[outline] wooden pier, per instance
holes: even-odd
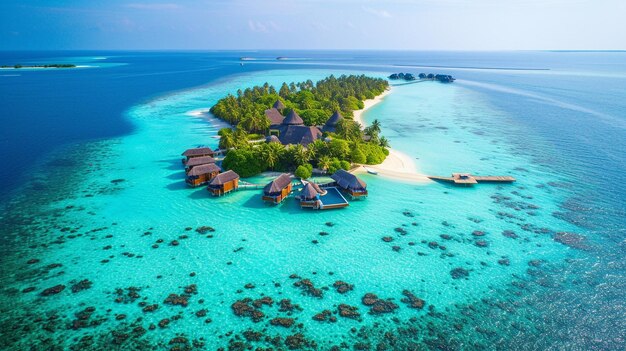
[[[507,176],[478,176],[472,175],[468,173],[453,173],[451,177],[433,176],[428,176],[428,178],[435,181],[439,181],[452,183],[456,185],[465,186],[471,186],[475,184],[482,183],[511,183],[516,181],[515,177]]]

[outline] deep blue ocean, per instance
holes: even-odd
[[[100,51],[45,52],[0,52],[0,64],[76,63],[77,69],[36,69],[0,70],[0,216],[2,257],[2,311],[7,317],[0,320],[4,337],[13,331],[13,340],[0,346],[19,350],[31,337],[42,350],[66,336],[66,328],[57,326],[53,331],[47,331],[39,319],[52,319],[53,309],[65,306],[48,300],[20,300],[24,290],[31,286],[45,288],[64,274],[23,262],[32,256],[25,247],[48,250],[37,253],[45,264],[70,257],[67,249],[55,251],[56,244],[64,246],[68,233],[84,233],[97,243],[97,249],[85,251],[84,257],[100,254],[104,244],[95,237],[100,229],[104,233],[118,224],[110,222],[125,210],[105,203],[93,210],[92,220],[62,215],[81,206],[63,202],[80,184],[106,172],[108,166],[113,174],[121,171],[116,166],[137,162],[129,155],[127,160],[114,151],[158,147],[159,137],[176,135],[162,129],[160,134],[146,132],[149,128],[166,128],[144,122],[152,112],[160,120],[177,109],[168,110],[163,104],[181,105],[187,90],[198,90],[212,99],[232,91],[219,91],[235,83],[247,84],[246,76],[256,83],[267,71],[268,80],[277,82],[281,77],[325,76],[324,72],[355,72],[376,75],[398,72],[449,74],[458,79],[453,85],[466,93],[448,96],[444,91],[423,100],[429,110],[401,118],[415,118],[405,130],[386,128],[409,151],[413,144],[422,146],[420,128],[450,130],[451,139],[455,122],[462,131],[471,130],[471,142],[488,151],[488,144],[506,143],[506,151],[516,157],[506,165],[517,164],[518,177],[534,167],[540,171],[530,171],[532,182],[524,183],[510,196],[523,196],[556,207],[542,214],[552,219],[543,223],[537,216],[534,229],[561,220],[565,232],[576,232],[563,255],[537,239],[542,230],[536,229],[529,245],[509,253],[512,261],[516,251],[542,255],[542,246],[546,251],[543,266],[533,260],[492,289],[492,295],[472,296],[477,305],[454,303],[442,310],[431,310],[420,317],[422,325],[402,314],[399,321],[391,319],[354,326],[360,331],[343,334],[333,329],[347,348],[375,349],[382,342],[390,349],[626,349],[626,188],[621,179],[626,175],[626,52],[520,51],[519,52],[249,51],[249,52],[100,52]],[[494,206],[484,209],[507,224],[519,219],[507,218],[499,207],[511,199],[497,193],[475,195]],[[463,111],[468,96],[475,96],[501,119],[480,120],[481,107],[467,104],[467,111]],[[107,345],[131,349],[138,344],[111,343],[111,333],[102,323],[102,337],[88,347]],[[39,316],[30,311],[20,316],[13,303],[41,304]],[[419,199],[448,195],[429,185],[413,202],[425,206]],[[306,335],[324,335],[327,331],[309,325],[310,316],[299,330]],[[208,350],[217,345],[237,349],[229,334],[221,345],[206,334]],[[270,276],[250,257],[249,276]],[[224,310],[209,307],[209,315],[218,321],[221,315],[230,314],[230,300]],[[167,348],[167,340],[147,339],[141,347]],[[98,188],[96,196],[125,196],[115,192],[123,190]],[[387,340],[384,331],[390,325],[397,329],[396,341]],[[263,221],[228,219],[263,229]],[[132,231],[158,232],[162,223]],[[371,113],[391,114],[392,107],[384,105]],[[419,343],[414,340],[412,330],[425,335]],[[494,325],[482,328],[480,320],[492,320]],[[398,87],[397,100],[409,104]],[[240,56],[255,58],[241,65]],[[532,210],[520,222],[533,220]],[[42,209],[52,202],[58,209]],[[112,283],[104,291],[126,283]],[[320,349],[325,349],[322,338],[317,339]],[[108,230],[96,226],[107,221]],[[163,209],[162,219],[172,214]],[[436,107],[454,105],[454,110]],[[482,340],[473,344],[462,339]],[[422,103],[418,94],[415,109]],[[496,135],[497,130],[506,130],[506,134]],[[314,231],[331,229],[306,227]],[[405,191],[416,189],[399,185]]]

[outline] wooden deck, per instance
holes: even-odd
[[[477,176],[466,173],[453,173],[451,177],[435,176],[428,176],[428,178],[435,181],[439,181],[453,183],[456,185],[472,186],[472,185],[480,183],[509,183],[517,181],[514,177],[508,176]]]

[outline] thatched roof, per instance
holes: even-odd
[[[236,179],[239,179],[239,175],[233,171],[231,170],[226,171],[226,172],[218,174],[210,183],[211,186],[219,186]]]
[[[313,184],[311,183],[307,183],[302,190],[300,194],[301,198],[303,198],[306,200],[314,199],[319,193],[315,188]]]
[[[214,152],[211,148],[207,147],[200,147],[198,148],[187,149],[182,155],[188,157],[199,156],[210,155],[214,154]]]
[[[195,157],[188,160],[185,164],[187,167],[191,167],[199,165],[214,163],[216,162],[214,158],[209,156],[203,156],[201,157]]]
[[[330,126],[336,126],[343,118],[343,117],[337,110],[327,121],[325,124],[325,125]]]
[[[344,170],[339,170],[330,177],[341,187],[345,189],[356,190],[366,190],[366,183],[354,175]]]
[[[273,125],[279,125],[283,122],[284,118],[280,112],[275,108],[270,108],[272,109],[265,110],[265,116],[270,120],[270,124]]]
[[[271,182],[266,185],[263,190],[265,194],[270,194],[279,193],[291,183],[291,178],[289,174],[285,173],[283,173]]]
[[[221,171],[221,168],[214,163],[209,163],[211,164],[204,164],[195,166],[186,174],[189,176],[197,176]]]
[[[274,108],[278,110],[281,110],[285,108],[286,107],[281,100],[277,100],[273,105],[273,109]]]
[[[281,129],[281,133],[278,137],[282,144],[301,144],[304,146],[306,146],[318,139],[322,137],[322,132],[316,127],[311,126],[295,125],[289,125]]]
[[[280,143],[280,142],[279,138],[275,135],[271,135],[266,137],[266,142],[268,143],[275,142]]]
[[[305,123],[304,122],[300,116],[294,111],[296,110],[292,110],[285,118],[282,122],[283,125],[302,125]]]

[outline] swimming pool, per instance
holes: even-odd
[[[319,198],[322,203],[323,207],[344,207],[349,205],[348,201],[347,201],[336,187],[332,187],[330,188],[324,188],[328,192],[324,195],[319,197]]]

